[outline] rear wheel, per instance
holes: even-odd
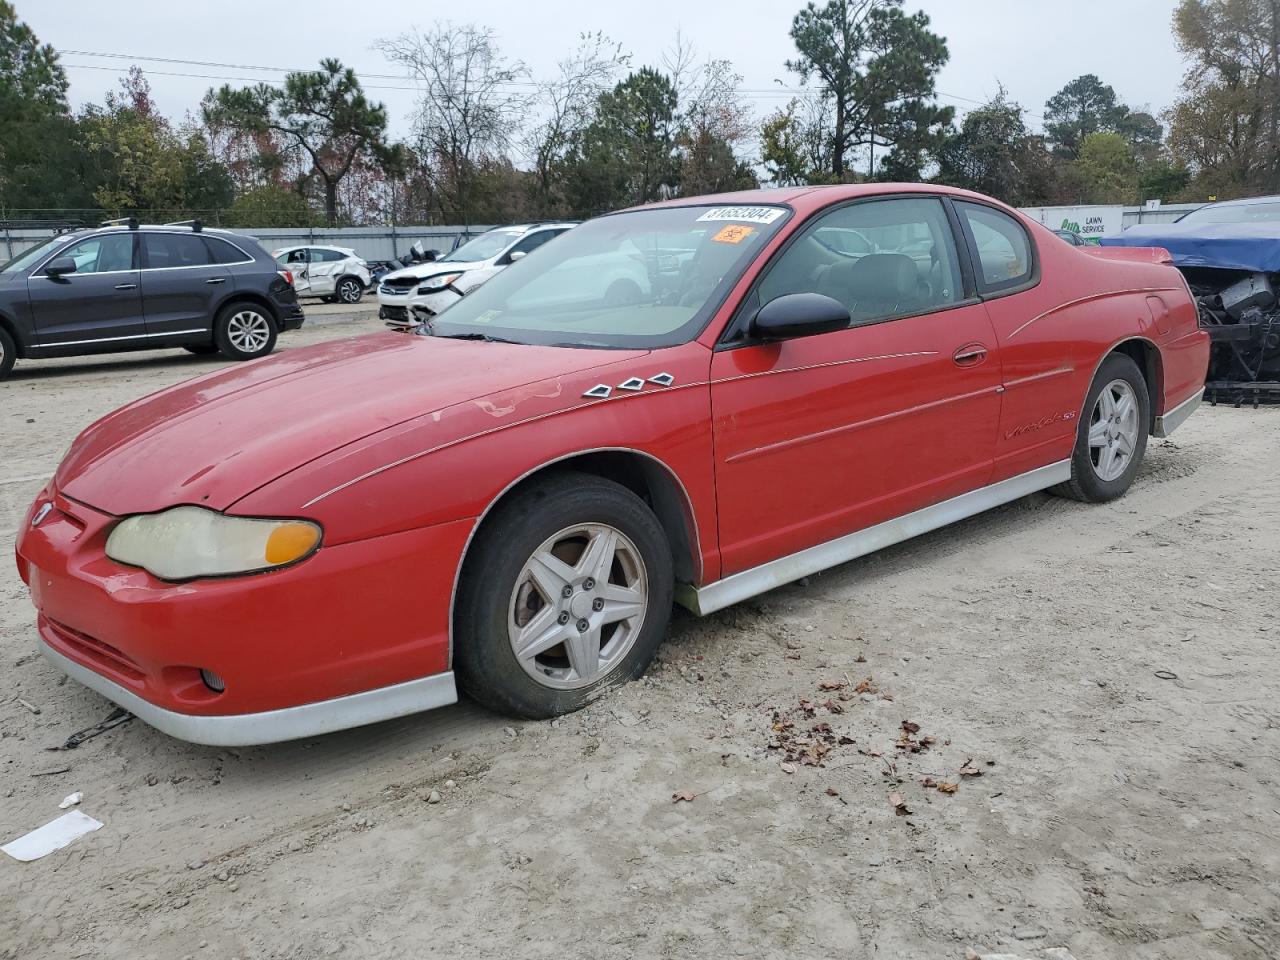
[[[16,346],[12,337],[4,327],[0,326],[0,380],[5,379],[11,371],[16,360]]]
[[[1151,420],[1150,403],[1145,380],[1136,363],[1125,354],[1112,354],[1103,362],[1090,389],[1084,408],[1085,414],[1078,425],[1076,442],[1071,461],[1071,479],[1051,491],[1083,502],[1098,503],[1113,500],[1123,495],[1133,483],[1144,455]]]
[[[218,350],[231,359],[248,360],[267,355],[274,349],[277,337],[275,323],[262,307],[250,302],[233,302],[219,312],[214,325],[214,337]]]
[[[455,669],[466,692],[496,711],[527,718],[546,718],[578,710],[605,690],[641,675],[662,641],[671,611],[673,576],[670,548],[663,529],[648,506],[631,491],[612,481],[584,474],[562,473],[534,483],[498,508],[477,536],[460,587],[456,619]]]
[[[359,303],[364,293],[364,287],[357,278],[350,276],[345,276],[338,281],[335,290],[336,300],[344,304],[353,305]]]

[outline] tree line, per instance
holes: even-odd
[[[1045,103],[1039,122],[1004,90],[960,116],[941,100],[935,83],[951,52],[923,12],[908,12],[902,0],[811,0],[791,21],[795,56],[784,64],[799,93],[762,119],[754,114],[732,61],[702,57],[680,37],[658,63],[636,64],[623,47],[599,33],[581,35],[550,78],[535,80],[526,66],[503,55],[492,29],[442,24],[383,40],[382,53],[415,81],[420,92],[408,138],[392,140],[386,108],[367,97],[356,74],[334,58],[285,77],[282,83],[216,87],[178,124],[157,112],[146,76],[135,66],[103,103],[70,109],[66,74],[53,47],[39,41],[8,0],[0,0],[0,219],[9,224],[143,214],[150,219],[200,216],[231,227],[380,223],[482,223],[585,217],[652,200],[760,186],[868,181],[931,181],[978,190],[1017,205],[1181,201],[1280,192],[1280,0],[1179,0],[1171,26],[1187,66],[1178,98],[1162,116],[1124,102],[1112,86],[1092,74],[1073,79]]]

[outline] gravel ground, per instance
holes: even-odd
[[[0,838],[8,840],[56,817],[60,799],[76,790],[105,828],[34,864],[0,858],[0,958],[584,957],[927,958],[1001,954],[1038,958],[1273,958],[1280,955],[1280,497],[1280,410],[1202,409],[1172,441],[1153,441],[1135,490],[1116,504],[1091,508],[1039,494],[700,621],[680,613],[650,675],[576,715],[551,723],[513,723],[470,704],[314,740],[238,751],[187,746],[131,721],[64,753],[49,750],[111,712],[107,701],[69,681],[32,653],[33,609],[11,563],[0,563]],[[18,518],[81,425],[123,402],[219,365],[220,360],[166,353],[22,364],[0,391],[0,556],[11,550]],[[282,349],[378,328],[371,312],[309,306],[307,328],[281,338]]]

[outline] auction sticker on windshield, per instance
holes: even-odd
[[[700,221],[742,221],[763,224],[771,224],[784,215],[785,211],[779,208],[759,206],[715,207],[697,218]]]
[[[720,229],[711,239],[716,242],[735,244],[740,243],[756,231],[753,227],[734,224],[729,224]]]

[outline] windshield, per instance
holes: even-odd
[[[439,259],[445,261],[480,261],[487,260],[498,255],[509,245],[523,235],[523,231],[490,231],[471,240]]]
[[[536,344],[607,347],[663,347],[685,342],[697,335],[743,271],[785,220],[789,210],[773,206],[691,206],[642,210],[602,217],[573,229],[503,271],[432,320],[430,332],[443,336],[473,336]]]
[[[1263,222],[1280,222],[1280,201],[1275,202],[1212,204],[1191,212],[1181,218],[1180,223],[1220,224]]]
[[[51,238],[21,253],[0,267],[0,274],[16,273],[26,270],[59,245],[70,239],[70,235],[59,235]]]

